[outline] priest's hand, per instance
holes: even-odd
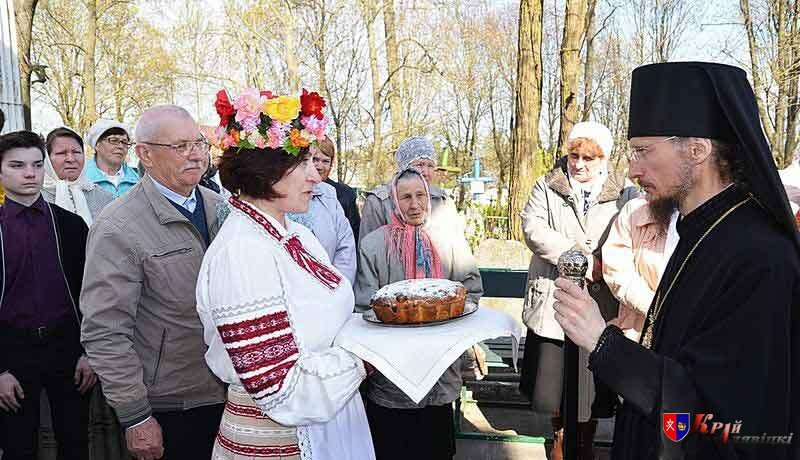
[[[606,327],[606,323],[597,304],[589,295],[586,289],[581,289],[573,281],[563,278],[559,278],[554,282],[557,289],[554,295],[557,300],[554,304],[555,318],[561,326],[565,333],[575,344],[589,352],[594,350],[601,335]]]

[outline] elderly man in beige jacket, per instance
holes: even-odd
[[[81,297],[81,306],[84,316],[81,339],[92,366],[100,377],[105,395],[126,432],[128,448],[135,458],[149,460],[166,456],[169,460],[210,458],[225,399],[224,386],[206,366],[203,328],[196,310],[195,289],[200,266],[207,247],[216,234],[227,209],[221,197],[213,192],[197,185],[207,168],[209,147],[189,113],[177,106],[156,106],[144,112],[136,128],[136,152],[148,174],[129,192],[105,208],[92,226],[87,245],[87,265]]]

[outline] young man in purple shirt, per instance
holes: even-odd
[[[3,460],[35,460],[37,456],[40,392],[44,388],[50,401],[59,459],[88,459],[88,404],[89,390],[97,381],[79,342],[81,317],[78,302],[85,259],[85,249],[88,230],[82,218],[44,200],[40,193],[43,182],[44,143],[40,136],[30,131],[18,131],[0,136],[0,181],[6,192],[5,202],[0,207],[0,424],[0,444],[4,450]]]

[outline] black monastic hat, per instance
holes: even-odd
[[[745,71],[737,67],[722,64],[699,62],[675,62],[648,65],[636,68],[632,73],[628,135],[629,139],[635,137],[662,136],[696,137],[714,139],[738,145],[737,152],[741,155],[740,162],[750,191],[779,226],[794,239],[796,246],[800,250],[797,228],[768,144],[761,127],[755,96],[747,78]]]

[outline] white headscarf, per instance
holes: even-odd
[[[87,133],[85,138],[86,142],[92,149],[96,149],[96,144],[100,137],[107,131],[113,128],[123,129],[130,140],[132,137],[130,128],[125,124],[116,120],[102,119],[98,119],[90,128]]]
[[[614,143],[613,136],[608,128],[597,122],[588,121],[584,122],[576,123],[571,130],[567,139],[569,141],[580,138],[585,138],[594,141],[600,148],[603,153],[602,162],[599,166],[596,176],[590,180],[584,183],[578,182],[568,173],[569,182],[580,209],[582,209],[587,193],[589,202],[594,203],[601,192],[608,176],[608,164],[609,158],[613,150]]]
[[[58,178],[49,157],[49,153],[46,152],[44,161],[45,171],[43,189],[54,195],[54,204],[73,213],[77,214],[82,217],[88,226],[91,226],[93,219],[84,193],[93,189],[96,186],[85,178],[85,166],[81,171],[77,179],[73,181],[69,181]]]

